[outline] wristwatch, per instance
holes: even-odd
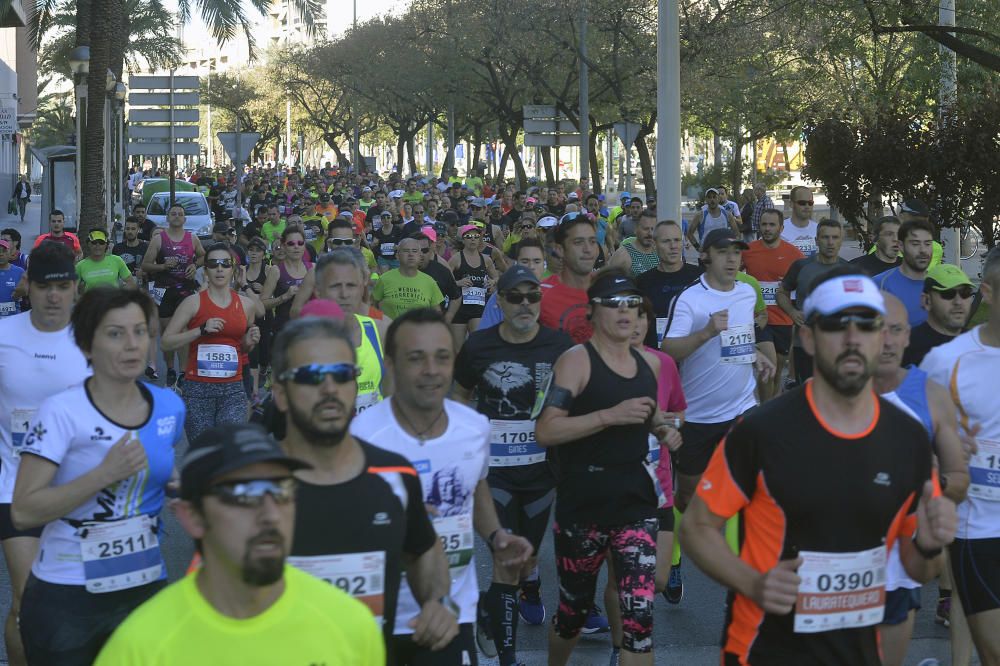
[[[203,336],[207,335],[207,327],[206,329],[207,322],[203,322],[200,327],[199,330],[200,330],[200,334]]]
[[[458,619],[460,616],[460,608],[456,602],[452,598],[450,594],[446,594],[438,600],[443,607],[454,614]]]

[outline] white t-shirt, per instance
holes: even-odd
[[[31,569],[40,580],[67,585],[82,585],[86,582],[85,565],[82,561],[78,521],[110,522],[140,516],[158,517],[165,502],[164,488],[172,473],[175,461],[174,448],[182,436],[185,410],[181,399],[171,390],[145,384],[141,385],[151,406],[149,418],[139,427],[128,429],[108,418],[94,405],[84,383],[47,398],[42,404],[24,446],[24,455],[36,455],[59,465],[50,485],[65,485],[90,472],[102,463],[109,449],[127,432],[133,432],[146,451],[147,467],[135,475],[104,488],[64,516],[47,524],[42,533],[38,554]],[[158,552],[153,552],[153,563],[163,558]],[[164,566],[161,578],[167,577]]]
[[[784,225],[780,235],[782,239],[794,245],[807,257],[815,255],[818,251],[816,240],[818,225],[816,221],[810,219],[806,227],[802,228],[795,225],[790,218],[784,219]]]
[[[384,449],[403,455],[411,462],[419,474],[426,504],[438,513],[431,516],[439,536],[445,544],[451,567],[451,597],[460,608],[459,624],[475,622],[478,594],[472,525],[475,488],[479,481],[486,479],[489,468],[490,423],[486,417],[459,403],[445,399],[445,409],[448,420],[446,432],[440,437],[426,441],[422,445],[399,425],[391,409],[391,397],[367,409],[353,419],[350,430],[353,435]],[[413,634],[413,629],[407,624],[419,614],[420,608],[409,587],[404,575],[399,595],[394,634]],[[463,563],[457,566],[452,561],[453,553],[456,560]]]
[[[739,345],[746,346],[749,332],[750,345],[754,343],[754,310],[756,303],[756,292],[749,284],[736,280],[733,290],[723,292],[711,288],[703,275],[675,299],[667,326],[665,338],[682,338],[702,329],[708,324],[711,314],[723,310],[728,310],[729,329],[708,341],[678,364],[687,403],[686,420],[697,423],[719,423],[733,419],[757,404],[754,393],[756,386],[752,362],[724,362],[724,353],[733,361]]]
[[[36,412],[45,399],[81,382],[91,374],[85,358],[75,343],[69,326],[57,332],[41,332],[31,324],[30,311],[0,319],[0,503],[11,503],[19,462],[13,448],[21,445]]]
[[[964,539],[1000,538],[1000,459],[1000,410],[994,393],[996,378],[1000,371],[1000,348],[988,346],[981,341],[980,333],[981,327],[977,327],[940,346],[933,348],[925,357],[920,366],[936,382],[949,389],[953,402],[958,405],[959,427],[982,426],[977,438],[979,450],[970,462],[970,487],[967,499],[958,506],[958,526],[956,537]],[[998,499],[987,499],[978,491],[977,486]]]

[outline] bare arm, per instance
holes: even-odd
[[[274,296],[280,274],[277,268],[270,266],[267,270],[264,286],[262,288],[261,299],[265,307],[269,309],[277,306],[294,297],[287,292],[281,296],[277,297]]]
[[[703,499],[695,494],[684,514],[684,519],[681,523],[679,538],[683,540],[685,551],[704,573],[718,582],[742,595],[753,598],[754,589],[762,575],[732,552],[726,543],[723,532],[727,518],[713,513]]]
[[[423,604],[432,600],[437,600],[450,592],[450,580],[447,562],[443,548],[440,541],[436,539],[434,545],[417,558],[412,558],[403,552],[403,562],[408,582],[418,603]]]
[[[783,283],[778,288],[776,295],[776,302],[781,309],[792,318],[796,325],[800,326],[804,325],[804,316],[792,303],[790,294]]]
[[[165,271],[169,267],[165,264],[156,262],[156,258],[159,252],[161,244],[161,239],[159,234],[155,234],[151,239],[141,264],[141,269],[144,273],[151,274]]]
[[[631,268],[631,258],[625,246],[621,246],[618,250],[615,251],[607,265],[607,269],[619,269],[628,272]]]
[[[722,311],[713,314],[708,324],[703,328],[682,337],[664,337],[661,347],[663,351],[678,361],[682,361],[726,328],[726,324],[728,320],[727,311]]]
[[[200,296],[196,294],[184,299],[164,330],[161,339],[161,346],[165,352],[182,348],[189,345],[202,335],[199,328],[188,329],[187,326],[197,313],[200,300]]]

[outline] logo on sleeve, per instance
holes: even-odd
[[[113,437],[110,435],[106,435],[104,429],[100,427],[95,427],[94,434],[90,437],[91,441],[110,441]]]
[[[891,486],[891,481],[889,473],[884,472],[878,472],[875,476],[873,480],[873,484],[881,485],[887,487]]]

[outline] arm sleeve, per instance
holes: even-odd
[[[496,292],[489,297],[489,299],[486,304],[479,326],[480,330],[492,327],[498,324],[502,321],[502,312],[497,303]]]
[[[692,333],[693,323],[693,310],[684,292],[673,301],[674,302],[665,337],[672,338],[677,338],[684,337]]]
[[[728,518],[734,515],[749,504],[755,489],[760,468],[755,439],[744,424],[738,422],[716,449],[698,487],[697,493],[713,513],[721,517]]]
[[[403,545],[403,551],[415,557],[419,557],[432,547],[437,539],[436,533],[426,510],[423,500],[423,490],[419,479],[414,471],[414,475],[406,474],[402,475],[409,499],[406,512],[406,534]]]
[[[454,365],[454,375],[455,381],[465,389],[473,389],[478,383],[478,371],[473,362],[476,356],[475,350],[471,349],[470,340],[468,337],[460,350]]]
[[[118,255],[113,255],[117,261],[118,267],[118,275],[119,279],[124,280],[128,279],[132,276],[131,272],[128,267],[122,259]]]
[[[378,302],[384,299],[384,278],[381,278],[375,282],[372,294],[372,299],[374,302]]]
[[[782,286],[789,292],[795,291],[797,287],[798,276],[802,266],[802,260],[797,260],[792,263],[782,281]]]
[[[55,396],[44,401],[39,410],[25,437],[22,453],[30,453],[46,459],[58,465],[61,464],[70,447],[75,429],[70,416],[57,402],[59,396]]]

